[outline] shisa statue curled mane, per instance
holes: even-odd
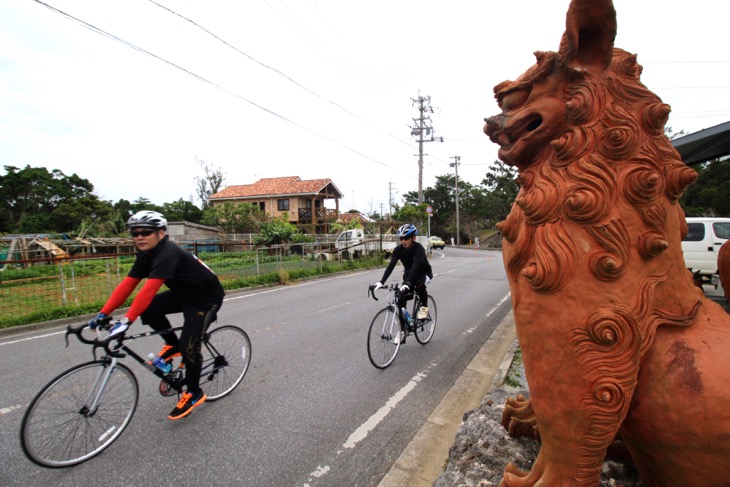
[[[671,108],[639,82],[641,68],[635,56],[613,47],[616,30],[615,12],[611,0],[572,0],[568,11],[565,31],[558,52],[536,52],[537,63],[515,81],[502,82],[494,89],[501,113],[486,120],[485,132],[499,147],[500,160],[517,168],[520,190],[509,216],[499,225],[504,236],[503,255],[511,289],[516,326],[530,390],[529,401],[520,396],[507,402],[504,421],[512,434],[532,435],[541,441],[541,450],[529,473],[508,465],[501,483],[505,486],[597,486],[607,448],[618,437],[623,441],[647,486],[730,486],[730,315],[693,285],[691,273],[685,268],[680,241],[688,229],[678,199],[697,174],[685,165],[663,132]]]

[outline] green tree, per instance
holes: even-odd
[[[49,172],[46,168],[34,168],[29,165],[22,169],[12,166],[4,166],[6,174],[0,177],[0,232],[25,232],[30,233],[53,232],[70,232],[81,223],[80,206],[72,203],[77,200],[81,201],[90,214],[104,215],[109,208],[109,204],[100,200],[93,193],[93,184],[75,174],[68,176],[56,168]]]
[[[481,184],[485,187],[487,196],[483,204],[485,205],[485,224],[489,227],[493,227],[496,223],[505,219],[511,210],[512,205],[519,191],[519,187],[516,182],[517,172],[514,168],[501,163],[496,160],[489,168],[487,173]]]
[[[699,175],[695,182],[689,186],[682,199],[681,204],[687,216],[730,217],[730,159],[722,160],[717,159],[696,167]]]
[[[49,216],[49,220],[52,227],[64,232],[69,232],[78,234],[84,226],[92,230],[96,230],[92,234],[96,236],[100,236],[98,231],[102,228],[113,230],[105,223],[111,221],[115,212],[112,206],[108,202],[100,200],[93,195],[80,198],[70,199],[59,204],[57,208],[53,210]],[[108,230],[102,233],[109,234]]]
[[[418,205],[407,203],[401,207],[395,204],[394,208],[393,219],[398,222],[403,223],[409,223],[413,224],[419,229],[419,233],[425,235],[424,229],[427,227],[427,215],[426,208],[429,204],[425,203]]]
[[[223,233],[257,233],[262,223],[267,221],[267,216],[258,206],[250,203],[234,203],[229,201],[221,205],[212,206],[203,210],[203,215],[201,219],[201,223],[220,228]]]
[[[258,243],[262,244],[273,245],[291,242],[298,231],[297,227],[289,222],[289,218],[287,213],[283,213],[280,217],[271,219],[270,221],[261,224],[260,233],[260,237]]]
[[[218,192],[226,179],[220,168],[215,168],[207,164],[201,159],[196,159],[196,163],[200,166],[204,173],[203,177],[195,176],[196,188],[196,195],[200,198],[203,210],[209,208],[210,204],[208,201],[209,196]]]
[[[191,202],[186,200],[180,199],[171,203],[164,203],[162,209],[162,213],[168,221],[185,221],[193,223],[200,223],[203,217],[203,211]]]
[[[164,214],[162,206],[152,203],[148,198],[144,197],[139,197],[132,203],[130,209],[132,214],[136,213],[143,210],[156,211]]]

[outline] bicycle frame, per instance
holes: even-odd
[[[185,383],[180,373],[164,373],[131,349],[125,342],[157,335],[164,333],[177,332],[183,330],[182,326],[159,331],[148,331],[131,335],[123,335],[119,337],[108,337],[104,339],[98,338],[91,340],[84,338],[80,333],[89,326],[85,324],[75,328],[69,325],[66,334],[66,346],[68,346],[68,334],[74,334],[83,343],[94,345],[92,353],[96,361],[96,348],[102,348],[106,353],[100,360],[110,360],[110,365],[97,379],[91,391],[95,390],[101,375],[106,375],[99,389],[93,404],[94,408],[103,391],[109,376],[113,371],[119,359],[128,356],[150,371],[170,387],[170,390],[174,390],[180,393]],[[207,314],[203,326],[203,333],[201,337],[201,347],[210,325],[214,321],[218,308],[214,306]],[[216,360],[211,371],[201,371],[209,374],[215,372],[223,366]],[[112,323],[114,319],[110,316],[105,318],[105,324]],[[213,351],[217,352],[211,343],[206,343]]]

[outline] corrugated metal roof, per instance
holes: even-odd
[[[707,161],[725,156],[730,155],[730,122],[727,122],[690,134],[672,140],[671,143],[680,154],[684,162],[689,166],[706,162]]]

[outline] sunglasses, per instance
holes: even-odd
[[[149,230],[144,230],[142,231],[132,231],[131,234],[132,237],[135,238],[142,236],[143,237],[147,237],[156,232]]]
[[[402,241],[406,240],[410,240],[411,237],[400,237],[401,242]]]

